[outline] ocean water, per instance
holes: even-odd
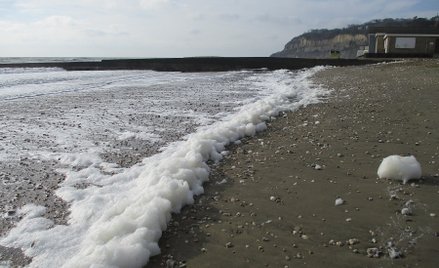
[[[0,64],[23,63],[38,63],[59,62],[89,62],[100,61],[104,59],[111,59],[109,58],[87,57],[0,57]]]
[[[271,71],[249,71],[206,73],[183,73],[140,71],[116,71],[68,72],[54,68],[18,69],[0,69],[0,165],[20,169],[22,160],[26,158],[29,163],[56,162],[51,171],[61,174],[66,178],[59,182],[53,194],[67,202],[70,212],[67,225],[56,224],[43,216],[48,209],[42,205],[29,203],[20,208],[14,216],[20,218],[15,227],[0,239],[0,245],[22,249],[26,255],[32,257],[32,267],[141,267],[148,262],[149,257],[160,252],[157,243],[173,213],[178,213],[182,207],[193,202],[193,196],[203,194],[203,183],[209,179],[208,161],[220,161],[226,153],[226,145],[266,129],[265,121],[274,119],[281,111],[293,111],[303,106],[321,101],[330,92],[311,82],[309,78],[322,67],[293,72],[285,70]],[[9,177],[3,184],[20,185],[22,179]]]

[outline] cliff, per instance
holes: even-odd
[[[426,28],[439,27],[439,15],[430,19],[421,18],[403,19],[390,19],[374,20],[362,24],[350,25],[348,27],[340,29],[315,29],[294,38],[285,45],[284,49],[271,55],[271,57],[309,58],[329,58],[331,50],[339,50],[341,58],[355,58],[358,50],[363,48],[368,45],[367,33],[370,28],[377,27],[391,27],[414,28]]]

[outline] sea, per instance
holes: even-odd
[[[267,122],[275,119],[283,112],[290,112],[323,100],[331,92],[312,82],[310,78],[325,67],[297,70],[254,70],[198,73],[158,72],[145,70],[115,71],[67,71],[56,68],[0,68],[0,177],[3,191],[16,192],[13,200],[21,200],[20,206],[2,199],[0,204],[2,220],[15,222],[0,238],[0,246],[21,249],[31,260],[29,267],[143,267],[151,256],[161,253],[157,243],[172,216],[194,201],[194,196],[203,194],[203,183],[209,180],[210,163],[218,163],[228,154],[227,145],[239,144],[241,139],[254,136],[267,129]],[[60,223],[47,216],[48,206],[55,197],[68,204],[65,222]],[[75,61],[97,61],[103,58],[0,58],[0,63]],[[46,189],[46,200],[27,198],[28,192],[37,191]],[[0,265],[13,266],[13,261],[3,260]]]

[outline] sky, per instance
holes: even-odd
[[[329,1],[317,0],[0,0],[0,57],[177,57],[200,56],[267,56],[283,49],[284,45],[295,36],[312,29],[342,27],[352,24],[388,17],[394,18],[431,17],[436,16],[439,11],[439,0],[333,0]]]

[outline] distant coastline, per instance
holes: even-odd
[[[105,59],[115,59],[117,58],[101,57],[0,57],[0,64],[26,64],[33,63],[31,64],[40,63],[55,63],[76,62],[97,62],[101,61]]]

